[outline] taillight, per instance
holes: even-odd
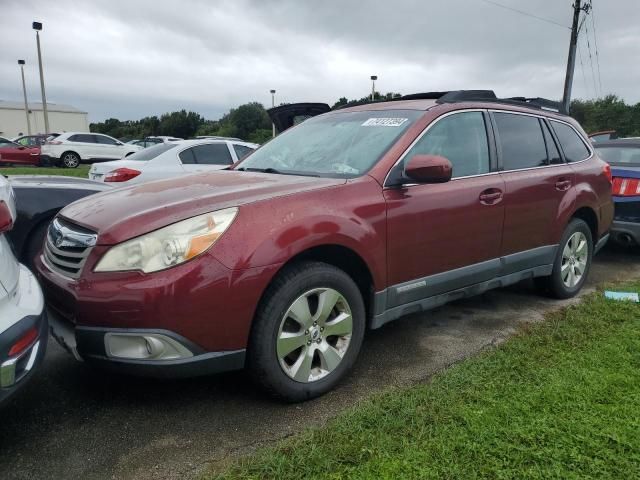
[[[609,164],[607,163],[605,163],[603,169],[603,171],[609,182],[610,183],[612,183],[612,177],[611,168]]]
[[[124,182],[134,178],[142,173],[138,170],[127,168],[119,168],[106,174],[104,181],[107,182]]]
[[[32,327],[9,349],[8,356],[11,357],[16,356],[23,352],[33,344],[38,337],[38,331],[36,327]]]
[[[614,177],[613,180],[612,193],[616,196],[633,196],[640,195],[640,179],[634,178]]]
[[[13,225],[13,220],[10,209],[6,202],[0,200],[0,234],[8,231],[12,229]]]

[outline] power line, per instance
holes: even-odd
[[[502,4],[491,0],[481,0],[487,3],[491,4],[498,7],[499,7],[533,18],[537,19],[544,22],[565,28],[570,29],[570,27],[546,18],[542,17],[517,9]]]
[[[584,67],[582,52],[582,51],[578,42],[577,47],[577,49],[580,62],[581,69],[583,80],[585,87],[585,91],[587,96],[590,96],[589,91],[589,85],[587,81],[585,72]]]
[[[592,27],[593,33],[596,58],[599,85],[600,91],[601,96],[602,94],[601,73],[600,69],[599,60],[599,52],[598,48],[596,30],[595,19],[595,15],[593,9],[593,0],[591,0],[591,13]]]
[[[592,52],[590,44],[589,35],[588,23],[585,23],[585,35],[587,43],[588,51],[589,58],[592,76],[593,83],[594,85],[594,90],[596,91],[596,95],[598,95],[598,92],[596,88],[596,77],[593,63]],[[600,93],[599,97],[600,95],[601,97],[601,91]]]

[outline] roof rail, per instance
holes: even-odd
[[[409,100],[430,99],[435,100],[437,104],[463,102],[484,102],[499,103],[517,106],[555,111],[564,114],[568,114],[563,110],[560,102],[550,100],[538,97],[533,98],[521,97],[498,98],[493,90],[455,90],[453,91],[438,91],[410,94],[391,99],[382,99],[371,101],[365,101],[343,106],[337,107],[337,109],[360,105],[383,102]]]

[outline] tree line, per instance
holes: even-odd
[[[157,135],[163,135],[190,138],[200,135],[213,135],[239,138],[247,141],[261,144],[271,138],[271,122],[263,105],[258,102],[251,102],[232,109],[217,120],[208,120],[195,112],[183,110],[167,113],[160,116],[151,116],[136,120],[123,121],[113,118],[104,121],[90,124],[91,131],[106,134],[124,140]],[[571,105],[571,114],[583,127],[588,133],[605,130],[616,130],[620,137],[640,136],[640,103],[628,105],[616,95],[611,94],[602,98],[591,100],[572,100]],[[336,101],[332,108],[344,107],[370,101],[370,95],[357,99],[348,100],[345,96]],[[384,94],[375,91],[374,98],[378,102],[402,97],[401,93],[391,92]]]

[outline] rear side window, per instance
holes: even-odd
[[[551,121],[552,126],[558,138],[566,159],[569,162],[574,162],[583,160],[589,157],[590,151],[576,131],[573,128],[566,124],[555,121]]]
[[[179,157],[182,164],[193,164],[197,163],[196,160],[195,156],[193,152],[193,148],[189,148],[180,152]]]
[[[232,163],[232,158],[226,143],[216,143],[212,144],[198,145],[192,149],[197,163],[199,164],[220,165],[230,165]]]
[[[434,124],[410,150],[405,157],[406,161],[418,154],[428,154],[444,156],[453,164],[453,178],[487,173],[490,171],[488,141],[483,114],[479,112],[461,112],[446,117]]]
[[[95,136],[90,134],[76,134],[69,137],[69,141],[75,142],[92,143],[96,143]]]
[[[542,126],[544,134],[544,137],[547,148],[547,153],[550,165],[559,164],[564,163],[559,152],[558,148],[548,127],[546,123],[542,122]]]
[[[243,158],[250,153],[255,149],[242,145],[240,145],[234,144],[233,147],[237,156],[238,160],[239,160]]]
[[[507,171],[544,166],[548,164],[546,147],[539,119],[535,117],[508,113],[493,113],[498,131],[497,140],[502,161],[503,169]]]

